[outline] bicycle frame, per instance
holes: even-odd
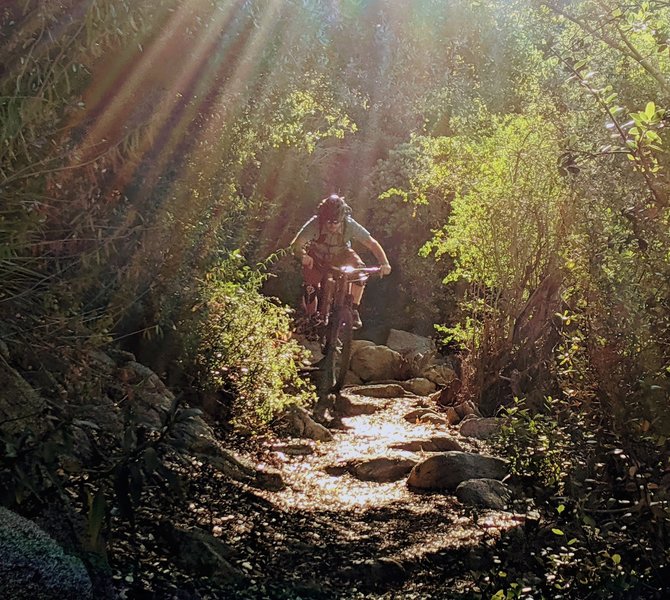
[[[323,398],[332,393],[337,393],[342,389],[348,368],[351,354],[351,343],[353,338],[352,319],[352,296],[351,289],[353,284],[363,282],[373,275],[379,275],[382,270],[378,267],[362,267],[344,266],[340,267],[328,267],[326,279],[322,284],[321,299],[322,315],[325,320],[322,341],[324,352],[324,358],[322,362],[322,374],[319,390],[319,396]],[[338,343],[342,345],[338,365],[336,363]]]

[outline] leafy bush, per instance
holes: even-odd
[[[524,502],[534,509],[528,513],[521,546],[513,531],[502,540],[501,559],[483,585],[493,598],[615,598],[654,597],[664,578],[661,565],[667,562],[668,554],[665,535],[668,519],[668,503],[659,483],[663,477],[660,470],[639,464],[633,456],[640,456],[640,447],[630,454],[623,440],[619,439],[592,414],[593,407],[570,400],[548,399],[543,413],[532,413],[521,399],[502,411],[505,422],[495,444],[510,459],[512,474],[525,484]]]
[[[207,273],[199,283],[199,300],[192,310],[192,317],[180,325],[186,333],[184,360],[193,361],[198,384],[202,389],[228,392],[231,398],[232,421],[237,425],[255,428],[267,422],[289,404],[312,399],[312,391],[298,373],[298,362],[304,357],[302,349],[291,338],[291,321],[289,309],[279,305],[258,292],[265,276],[261,271],[245,266],[240,252],[232,252],[226,259]]]
[[[557,411],[562,404],[558,401],[550,397],[546,399],[545,412],[532,412],[523,399],[515,398],[512,406],[501,408],[501,415],[505,422],[497,439],[496,443],[501,453],[509,459],[512,474],[532,482],[548,490],[562,493],[565,480],[571,469],[572,453],[572,443],[564,424],[559,422]]]

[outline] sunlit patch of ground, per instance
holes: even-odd
[[[381,457],[392,458],[412,458],[420,462],[429,453],[414,453],[390,448],[395,444],[429,438],[434,435],[455,434],[446,427],[408,422],[403,417],[417,406],[417,398],[398,398],[390,400],[386,406],[373,414],[344,418],[345,430],[333,430],[335,440],[317,444],[314,454],[303,456],[288,456],[281,453],[275,455],[288,488],[280,492],[267,494],[267,498],[284,509],[364,509],[387,506],[399,502],[412,507],[418,495],[407,488],[404,478],[392,483],[361,482],[346,471],[336,475],[330,474],[327,469]],[[365,397],[353,397],[357,401],[364,401]]]

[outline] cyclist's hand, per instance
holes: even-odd
[[[304,254],[301,259],[302,265],[307,269],[312,269],[314,266],[314,262],[313,258],[309,255],[308,254]]]
[[[381,275],[382,277],[386,276],[390,274],[392,269],[390,265],[391,264],[386,263],[381,265],[380,264],[381,270]]]

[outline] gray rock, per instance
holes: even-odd
[[[0,506],[0,597],[15,600],[55,600],[63,598],[75,598],[85,600],[91,598],[91,580],[80,558],[65,554],[63,550],[56,542],[34,523]]]
[[[429,338],[402,330],[392,329],[389,332],[386,344],[388,347],[402,354],[409,354],[417,352],[423,354],[429,353],[435,351],[435,343]]]
[[[391,380],[396,379],[403,369],[403,360],[401,354],[385,346],[369,345],[358,349],[351,359],[350,369],[356,373],[364,382],[371,381]]]
[[[458,485],[455,491],[455,495],[461,503],[498,510],[504,510],[508,507],[511,497],[510,489],[503,482],[493,479],[489,479],[483,478],[464,481]]]
[[[210,447],[208,453],[196,455],[232,479],[246,483],[257,488],[278,491],[285,487],[281,472],[271,467],[260,467],[246,457],[238,455],[226,449],[218,447]]]
[[[501,479],[507,474],[507,462],[501,459],[489,456],[456,451],[450,451],[429,457],[415,466],[410,474],[407,483],[409,487],[420,489],[441,489],[452,491],[463,481],[471,479],[482,478]]]
[[[416,440],[395,444],[391,446],[392,449],[408,451],[409,452],[435,452],[458,451],[464,450],[461,445],[456,439],[449,436],[435,436],[431,438],[423,440]]]
[[[436,384],[428,379],[421,377],[416,377],[400,383],[401,386],[408,392],[421,396],[428,396],[436,391]]]
[[[291,433],[296,437],[312,439],[319,441],[331,441],[333,437],[332,433],[325,427],[312,419],[305,409],[296,406],[291,409],[288,414],[288,420]]]
[[[342,417],[347,417],[368,414],[373,414],[385,408],[389,404],[388,399],[367,401],[353,400],[345,395],[341,395],[336,400],[334,406],[336,413]]]
[[[411,423],[416,423],[420,422],[425,419],[426,416],[436,417],[444,420],[439,414],[433,411],[428,408],[418,408],[406,414],[402,417],[407,421]]]
[[[415,465],[417,461],[409,458],[390,458],[382,457],[356,464],[351,470],[352,474],[358,479],[364,481],[370,481],[380,483],[392,482],[401,479],[407,475]]]

